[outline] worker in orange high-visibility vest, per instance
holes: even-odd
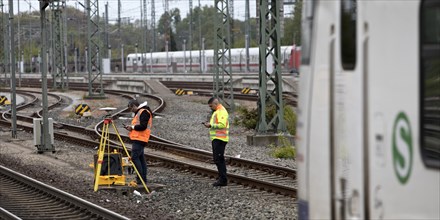
[[[141,104],[136,100],[130,100],[128,104],[128,109],[135,114],[132,120],[131,125],[126,125],[125,127],[129,132],[129,136],[132,142],[132,147],[131,158],[139,173],[145,183],[147,183],[147,167],[145,158],[144,153],[144,148],[148,142],[150,137],[152,122],[153,115],[151,109],[147,105],[147,101]],[[142,184],[142,181],[137,176],[137,184]]]
[[[224,156],[226,144],[228,143],[229,139],[229,116],[227,110],[219,103],[218,99],[213,97],[209,99],[208,104],[213,111],[211,118],[209,122],[204,122],[205,127],[209,128],[210,138],[212,142],[213,158],[218,170],[218,180],[212,184],[216,187],[227,186],[227,172],[225,160]]]

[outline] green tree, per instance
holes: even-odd
[[[300,45],[301,43],[301,26],[302,6],[302,0],[298,0],[296,4],[294,10],[294,14],[293,18],[291,17],[286,17],[285,20],[285,24],[284,22],[285,27],[284,29],[285,31],[284,36],[281,40],[282,44],[285,45],[294,45],[292,44]]]
[[[178,8],[174,8],[170,12],[166,12],[162,14],[158,24],[158,30],[163,41],[169,41],[170,45],[171,45],[169,49],[171,51],[175,51],[179,50],[177,47],[176,36],[175,38],[176,32],[176,26],[180,25],[181,20],[180,11]],[[161,51],[165,51],[165,45],[164,43],[162,47],[160,47]]]
[[[295,6],[293,22],[293,27],[288,29],[293,31],[294,40],[293,43],[295,43],[297,45],[301,45],[301,30],[302,12],[302,8],[303,0],[298,0],[296,6]]]
[[[216,41],[216,23],[218,22],[217,9],[214,7],[203,6],[192,9],[192,17],[188,11],[183,19],[177,7],[162,15],[156,25],[155,34],[151,29],[151,24],[147,27],[147,39],[148,49],[153,48],[151,39],[156,35],[156,51],[164,50],[165,28],[169,26],[167,38],[170,42],[170,51],[177,50],[183,50],[183,40],[185,39],[187,43],[187,50],[191,49],[191,44],[193,50],[197,50],[201,49],[201,37],[205,39],[205,49],[214,49]],[[87,45],[87,16],[83,9],[79,10],[71,6],[67,6],[65,13],[67,16],[67,47],[68,61],[73,63],[73,56],[77,47],[79,62],[84,62],[84,52]],[[135,53],[135,44],[141,45],[141,41],[142,31],[140,25],[140,20],[122,22],[120,29],[117,23],[110,22],[108,26],[109,43],[112,47],[112,57],[119,60],[121,56],[120,46],[124,43],[124,52],[123,57],[130,53]],[[24,12],[20,13],[20,30],[15,29],[21,36],[20,46],[24,53],[25,61],[27,66],[31,56],[38,56],[41,45],[40,32],[40,12],[36,10],[29,12]],[[299,46],[301,31],[300,33],[302,0],[299,0],[296,6],[294,17],[285,19],[285,36],[282,40],[282,45],[291,45],[295,41]],[[233,42],[232,48],[245,47],[245,22],[240,20],[233,20],[234,26],[231,42]],[[259,40],[258,18],[250,18],[250,46],[254,47],[258,46]],[[192,24],[192,42],[189,42],[190,24]],[[104,19],[99,17],[100,25],[103,25]],[[18,19],[13,19],[14,24],[17,25]],[[5,33],[0,33],[0,37],[4,37]],[[48,16],[49,18],[51,11],[47,10]],[[2,44],[0,47],[6,50]],[[93,20],[97,21],[97,16]],[[138,50],[138,52],[148,52],[142,51]]]

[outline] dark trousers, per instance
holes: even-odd
[[[217,139],[214,139],[212,142],[213,158],[215,164],[216,164],[219,176],[219,177],[218,181],[221,183],[226,183],[227,181],[227,172],[225,160],[224,155],[225,149],[227,142],[222,141]]]
[[[145,142],[137,141],[133,141],[132,146],[132,150],[131,154],[132,160],[135,166],[145,183],[147,182],[147,177],[146,179],[147,173],[147,167],[145,158],[144,153],[144,148],[146,144]],[[141,184],[141,182],[138,176],[137,177],[137,183],[140,184]]]

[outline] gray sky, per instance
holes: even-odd
[[[121,10],[121,17],[129,17],[133,21],[140,18],[141,3],[144,0],[121,0],[122,9]],[[108,3],[109,17],[109,21],[116,20],[118,16],[118,0],[99,0],[99,14],[102,15],[105,10],[104,8],[106,3]],[[18,2],[19,4],[20,11],[27,11],[31,10],[34,11],[39,9],[39,4],[38,0],[14,0],[14,13],[18,12]],[[169,4],[169,9],[180,8],[182,18],[186,17],[186,14],[189,13],[189,0],[168,0]],[[245,0],[234,0],[234,18],[237,19],[244,20],[245,16]],[[163,14],[165,7],[165,0],[155,0],[156,17],[156,21],[158,21],[161,14]],[[197,7],[200,3],[202,7],[205,5],[214,6],[215,0],[193,0],[193,8]],[[85,0],[66,0],[67,5],[75,7],[82,11],[83,9],[80,3],[84,4]],[[257,0],[250,0],[250,17],[256,17],[256,8]],[[146,0],[147,4],[147,19],[151,20],[151,4],[152,0]],[[285,6],[285,13],[290,13],[292,6]],[[4,10],[8,10],[8,0],[2,0],[6,7]]]

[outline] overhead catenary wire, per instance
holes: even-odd
[[[139,0],[124,0],[122,6],[121,12],[121,16],[130,18],[132,20],[140,19],[140,14],[132,12],[140,9],[138,5]],[[234,8],[234,19],[245,20],[245,4],[247,0],[233,0]],[[191,0],[168,0],[168,4],[175,6],[179,5],[178,8],[181,12],[182,17],[189,16],[189,6],[188,2]],[[107,0],[109,7],[109,20],[113,20],[116,21],[118,13],[117,14],[118,6],[118,0]],[[155,4],[156,20],[159,20],[160,16],[165,12],[165,8],[163,4]],[[39,0],[24,0],[27,4],[31,5],[32,10],[38,11]],[[66,0],[66,5],[73,7],[77,4],[83,5],[85,1],[77,0]],[[256,6],[257,2],[253,0],[249,0],[251,7],[251,17],[256,16]],[[208,6],[214,7],[214,0],[201,0],[201,7]],[[147,5],[150,7],[153,2],[159,0],[147,0]],[[104,4],[101,4],[99,10],[104,12]],[[147,16],[151,16],[150,11]],[[283,0],[288,2],[292,0]],[[14,4],[17,4],[16,1],[14,1]]]

